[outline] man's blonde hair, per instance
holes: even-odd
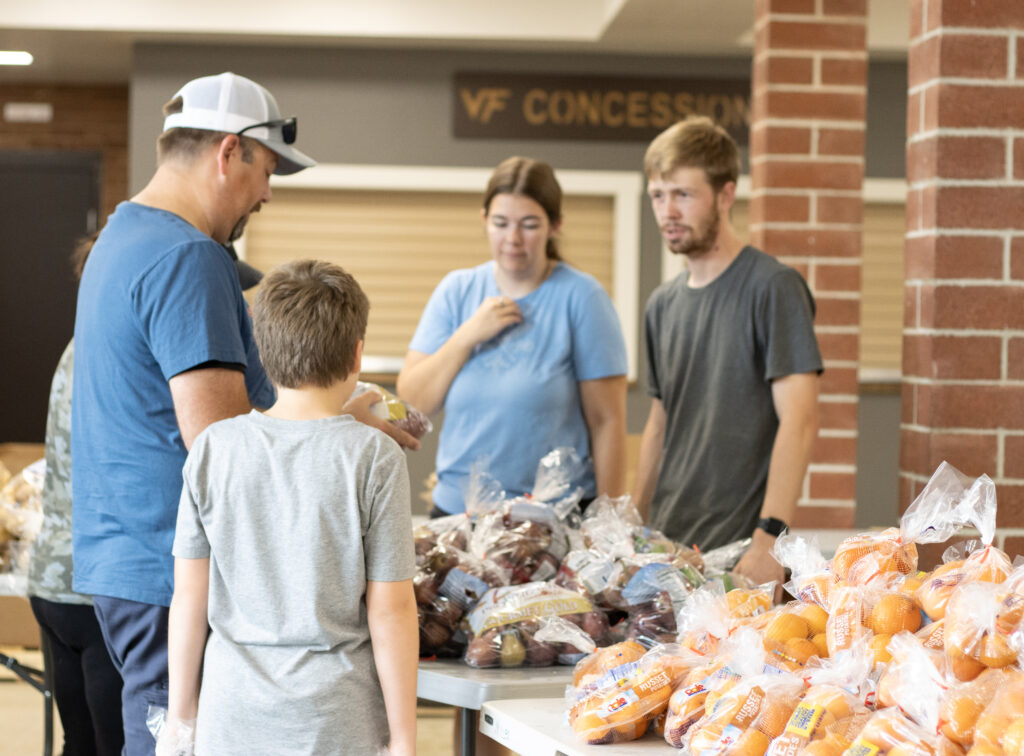
[[[647,149],[644,160],[644,170],[648,179],[666,177],[680,167],[702,169],[711,187],[717,194],[728,182],[737,182],[740,172],[740,155],[738,146],[731,136],[708,117],[692,116],[671,126],[653,140]]]
[[[228,133],[219,131],[182,127],[165,130],[157,139],[157,161],[159,165],[170,159],[179,159],[189,162],[195,159],[212,146],[218,145]],[[239,137],[242,160],[247,163],[253,163],[256,142],[244,136]],[[165,118],[170,114],[183,112],[183,97],[177,96],[164,105],[162,111]]]
[[[354,370],[358,343],[365,337],[369,306],[368,299],[354,278],[338,266],[323,261],[303,260],[279,265],[264,277],[253,304],[254,337],[267,375],[275,385],[293,389],[309,386],[326,387],[347,377]]]

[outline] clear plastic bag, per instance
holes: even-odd
[[[479,558],[490,560],[509,573],[510,584],[544,581],[555,577],[564,558],[571,546],[569,531],[549,505],[521,498],[506,501],[498,508],[479,517],[470,541],[470,551]]]
[[[707,712],[706,716],[691,727],[685,740],[685,746],[693,756],[746,756],[765,753],[773,740],[783,733],[799,702],[804,686],[799,677],[787,674],[765,674],[745,678],[717,699]]]
[[[560,616],[579,627],[597,645],[608,645],[608,629],[607,618],[582,595],[547,582],[536,582],[522,585],[501,587],[488,591],[467,616],[471,638],[463,659],[468,665],[479,668],[529,666],[542,666],[555,663],[575,663],[578,657],[560,646],[570,641],[551,643],[535,639],[535,634],[540,628],[539,619],[548,616]],[[565,654],[565,659],[560,659],[560,654]]]
[[[383,399],[371,405],[370,409],[373,414],[383,420],[387,421],[418,439],[433,431],[433,426],[428,416],[376,384],[359,381],[353,393],[354,397],[369,391],[377,392]]]
[[[698,659],[674,645],[658,645],[637,660],[613,666],[582,690],[572,691],[568,719],[577,737],[588,744],[600,744],[626,742],[643,736],[650,725],[666,711],[671,693]]]
[[[23,576],[27,574],[31,548],[42,526],[42,486],[45,473],[45,459],[36,461],[8,480],[0,491],[0,572]]]
[[[437,546],[425,555],[412,582],[416,599],[420,637],[420,656],[452,657],[461,655],[465,645],[464,639],[458,631],[461,619],[489,589],[507,584],[508,576],[495,564],[450,547]]]
[[[156,741],[155,750],[155,756],[194,756],[196,720],[183,720],[167,717],[167,710],[161,707],[149,705],[147,710],[146,725]]]

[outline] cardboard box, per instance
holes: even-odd
[[[28,599],[20,596],[0,595],[0,645],[9,646],[18,646],[36,649],[40,647],[40,629],[32,612]]]

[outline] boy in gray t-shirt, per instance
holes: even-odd
[[[340,412],[353,391],[359,372],[369,302],[353,278],[338,267],[313,260],[282,265],[267,275],[253,305],[254,335],[267,373],[278,393],[271,409],[215,423],[196,438],[186,463],[174,545],[175,585],[169,620],[170,691],[167,732],[180,731],[195,718],[194,743],[198,754],[374,754],[387,747],[392,755],[414,753],[418,630],[411,579],[414,571],[408,475],[404,455],[394,440]],[[162,736],[157,752],[171,740]]]

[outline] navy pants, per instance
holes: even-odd
[[[111,597],[93,596],[94,608],[110,655],[123,680],[122,711],[125,741],[123,756],[152,756],[155,752],[155,740],[145,724],[149,705],[168,708],[168,660],[167,656],[168,608]]]
[[[121,753],[124,738],[122,725],[121,702],[122,680],[110,657],[92,607],[88,605],[55,602],[32,596],[30,601],[34,614],[50,645],[55,700],[64,733],[63,756],[116,756]]]

